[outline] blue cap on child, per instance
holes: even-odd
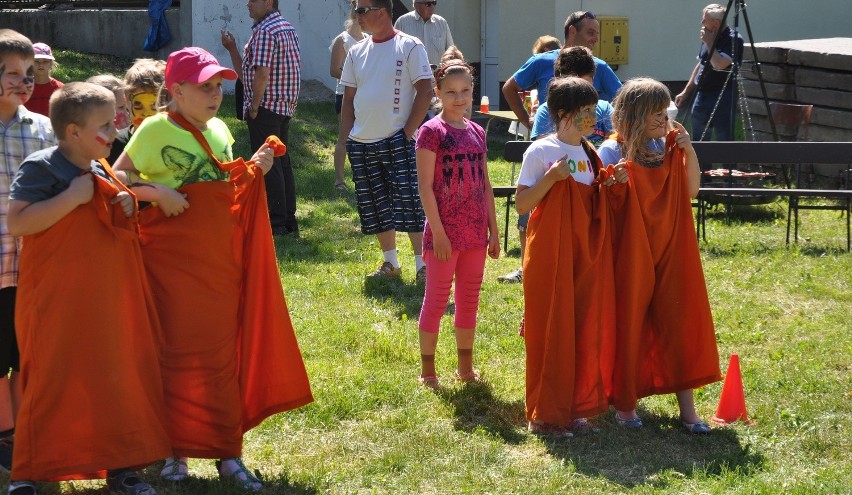
[[[220,73],[225,80],[237,80],[237,73],[232,69],[220,66],[216,58],[203,48],[195,47],[187,47],[171,53],[168,58],[165,70],[165,80],[166,88],[170,89],[173,84],[188,82],[196,84],[201,83]]]

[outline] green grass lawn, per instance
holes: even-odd
[[[496,284],[496,277],[519,266],[517,234],[512,213],[509,253],[487,263],[474,358],[484,383],[465,387],[452,382],[455,352],[450,318],[444,320],[436,360],[443,387],[435,392],[418,385],[417,319],[423,292],[414,285],[413,258],[407,238],[399,235],[403,280],[367,286],[363,276],[377,267],[381,256],[374,237],[361,235],[352,192],[336,192],[331,157],[337,128],[332,103],[300,103],[290,131],[290,149],[296,173],[301,239],[277,241],[282,281],[316,399],[314,404],[270,418],[245,436],[245,464],[262,472],[270,493],[433,493],[437,494],[664,493],[849,493],[852,486],[852,343],[848,311],[852,308],[852,256],[845,252],[845,219],[835,212],[804,211],[799,244],[785,248],[786,203],[736,208],[729,220],[722,209],[711,211],[702,253],[724,372],[730,353],[739,353],[749,415],[756,424],[715,428],[709,436],[690,436],[679,426],[674,396],[652,397],[639,402],[645,426],[639,433],[618,428],[610,412],[594,419],[602,433],[560,441],[543,440],[526,432],[524,416],[524,345],[516,330],[522,313],[521,286]],[[241,489],[218,483],[212,461],[191,460],[192,481],[177,486],[159,482],[157,465],[146,472],[161,494],[239,494]],[[491,133],[489,166],[494,184],[509,184],[509,164],[499,159],[503,135]],[[721,388],[721,382],[696,391],[698,413],[708,418],[715,412]],[[232,118],[233,99],[227,97],[221,112],[237,138],[237,153],[249,156],[245,126]],[[46,484],[40,493],[104,493],[100,482]],[[497,201],[501,228],[504,202]]]

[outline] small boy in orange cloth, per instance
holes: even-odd
[[[111,491],[135,495],[154,495],[156,490],[141,480],[131,466],[143,466],[168,455],[172,449],[164,424],[164,398],[157,351],[160,329],[144,272],[134,196],[117,180],[108,166],[94,161],[106,157],[116,134],[114,96],[109,90],[91,83],[69,83],[50,97],[51,121],[60,145],[33,153],[23,163],[11,187],[8,220],[10,234],[23,237],[16,316],[24,392],[18,420],[9,495],[35,495],[34,482],[106,477]]]

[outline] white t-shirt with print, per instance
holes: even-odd
[[[577,183],[591,185],[595,178],[594,165],[589,158],[581,144],[576,146],[561,142],[554,133],[533,142],[524,154],[522,165],[517,183],[531,188],[538,183],[553,164],[563,157],[568,164],[572,176]]]
[[[424,46],[418,39],[401,32],[396,32],[395,36],[389,40],[378,43],[371,37],[353,46],[347,53],[340,82],[345,86],[356,88],[354,103],[355,122],[349,137],[355,141],[368,143],[385,139],[393,135],[404,127],[410,115],[416,94],[414,83],[424,79],[432,79],[432,73]]]

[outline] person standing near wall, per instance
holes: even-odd
[[[434,0],[413,0],[413,10],[399,17],[393,28],[420,39],[426,49],[430,65],[439,65],[443,54],[454,43],[448,23],[443,17],[434,13],[438,2]]]
[[[243,83],[244,91],[244,102],[243,113],[248,126],[252,151],[257,151],[269,135],[277,135],[284,144],[288,143],[289,125],[297,104],[301,79],[301,61],[298,35],[293,25],[284,19],[278,11],[278,0],[248,0],[247,5],[250,16],[253,20],[252,34],[240,58],[233,33],[222,30],[222,44],[229,53],[233,64]],[[299,231],[296,216],[296,190],[290,155],[275,158],[272,169],[264,177],[273,234],[298,236]]]
[[[725,7],[719,4],[711,4],[704,8],[701,23],[701,45],[698,57],[698,61],[684,90],[675,97],[675,104],[679,107],[688,101],[693,92],[697,92],[692,108],[692,135],[699,140],[710,140],[715,131],[715,139],[719,141],[730,141],[734,139],[734,117],[736,106],[734,95],[736,84],[735,76],[730,74],[735,54],[737,60],[742,60],[743,40],[740,34],[734,32],[723,22],[725,15]],[[712,55],[708,52],[716,40]],[[709,72],[702,77],[704,70]]]
[[[362,32],[355,13],[356,0],[350,0],[351,5],[349,18],[344,22],[344,30],[336,36],[329,47],[331,53],[330,64],[330,75],[337,80],[335,91],[335,108],[339,122],[341,113],[344,88],[340,80],[342,74],[344,61],[350,48],[368,36],[367,34]],[[340,132],[334,153],[335,181],[334,188],[345,192],[346,188],[344,178],[344,172],[346,156],[346,142],[347,136]]]

